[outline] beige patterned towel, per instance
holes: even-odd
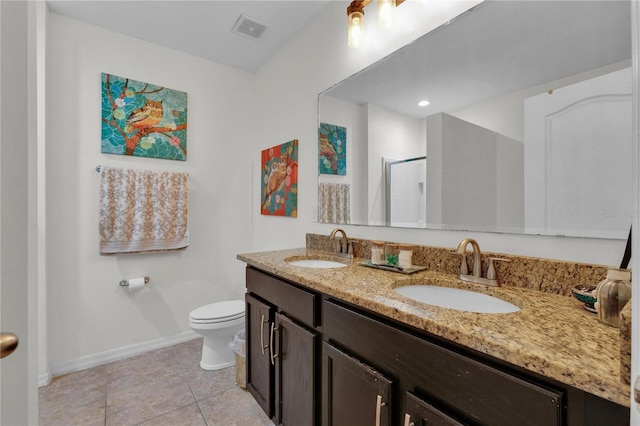
[[[100,254],[137,253],[147,253],[173,251],[186,248],[189,244],[188,225],[189,208],[188,173],[140,171],[138,170],[104,167],[100,169],[101,176],[99,225],[100,241]]]
[[[318,188],[319,198],[319,222],[323,223],[346,224],[350,223],[350,184],[320,183]]]

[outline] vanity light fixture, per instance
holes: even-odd
[[[364,21],[364,3],[366,0],[363,1],[355,0],[347,7],[348,23],[348,46],[351,47],[356,48],[360,46]]]
[[[425,107],[429,105],[431,103],[427,100],[421,100],[418,104],[418,106],[423,107]]]
[[[362,41],[364,20],[364,7],[368,5],[373,0],[353,0],[347,8],[348,22],[348,46],[355,48],[359,47]],[[378,0],[378,18],[379,26],[383,28],[388,28],[392,25],[395,8],[405,0]]]

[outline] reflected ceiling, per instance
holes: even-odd
[[[630,1],[586,1],[578,8],[575,1],[500,1],[483,3],[455,19],[456,25],[444,25],[408,46],[393,54],[393,60],[384,60],[360,72],[357,79],[348,79],[329,90],[331,96],[359,104],[367,102],[386,107],[412,116],[421,117],[482,101],[492,97],[503,95],[630,58]],[[423,108],[416,106],[421,99],[428,99],[431,105]],[[566,55],[567,51],[585,51],[589,49],[589,54]],[[620,29],[621,20],[629,27]],[[419,54],[426,51],[431,52],[429,57]],[[497,2],[500,7],[492,7]],[[381,86],[380,81],[388,82]]]

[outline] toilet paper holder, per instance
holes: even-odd
[[[120,287],[121,286],[129,286],[129,281],[125,279],[124,279],[119,282]],[[145,276],[144,278],[144,282],[145,284],[149,283],[150,279],[148,276]]]

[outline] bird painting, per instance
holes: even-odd
[[[298,189],[297,185],[298,151],[298,140],[295,139],[286,143],[263,150],[261,154],[262,159],[261,206],[261,214],[266,215],[297,217],[297,197]]]
[[[126,126],[136,129],[139,133],[146,133],[146,130],[160,123],[163,116],[163,110],[162,101],[154,101],[147,98],[144,106],[131,112],[126,121]]]
[[[337,171],[337,154],[335,148],[331,143],[328,138],[327,134],[321,134],[319,144],[319,155],[325,159],[325,162],[330,168],[335,175]]]
[[[330,124],[320,123],[318,146],[319,173],[322,174],[346,175],[346,128]]]
[[[168,159],[184,161],[187,155],[187,93],[148,83],[110,74],[102,73],[101,89],[102,93],[102,116],[101,153]]]

